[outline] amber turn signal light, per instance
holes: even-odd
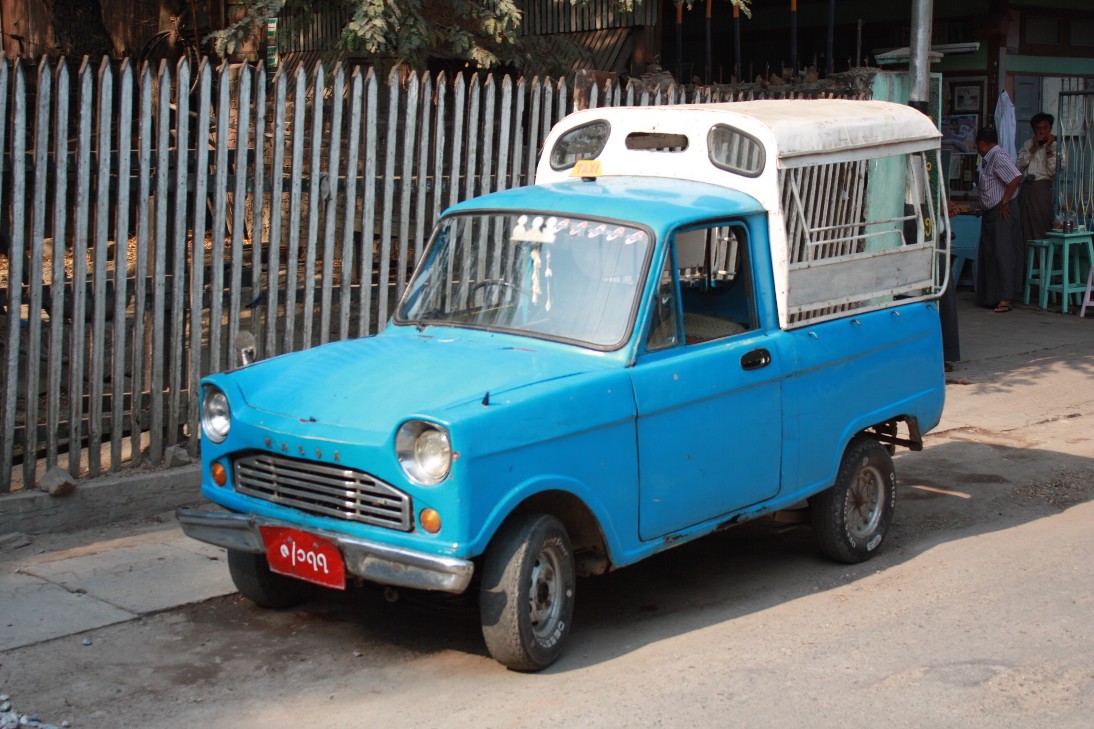
[[[218,462],[216,462],[211,465],[210,469],[213,480],[218,486],[225,486],[227,482],[227,470],[224,465]]]
[[[438,533],[441,527],[441,519],[439,513],[435,510],[431,508],[425,508],[420,514],[419,519],[423,529],[430,534],[434,534]]]

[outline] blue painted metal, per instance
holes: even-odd
[[[779,330],[764,210],[748,195],[702,183],[668,179],[620,177],[591,182],[577,180],[496,193],[455,206],[448,214],[496,210],[563,213],[618,220],[650,230],[657,236],[635,325],[624,348],[601,352],[565,343],[478,330],[392,323],[376,337],[330,344],[205,378],[225,391],[232,405],[232,428],[223,444],[203,443],[204,496],[228,509],[432,554],[466,558],[480,556],[503,521],[528,498],[546,492],[566,492],[581,501],[595,518],[612,564],[619,567],[735,522],[795,504],[832,484],[845,446],[861,429],[898,417],[915,417],[924,433],[939,422],[943,399],[941,341],[935,305],[919,303],[786,331]],[[656,290],[674,231],[697,224],[733,219],[747,228],[758,329],[704,345],[646,352],[644,342]],[[215,486],[209,468],[243,451],[264,451],[362,470],[411,496],[415,526],[406,532],[304,514],[278,504],[237,494],[231,484]],[[420,418],[448,428],[455,457],[449,477],[437,486],[420,486],[406,477],[395,455],[394,439],[401,423]],[[443,521],[440,532],[431,536],[416,524],[423,508],[437,509]],[[742,369],[742,357],[761,348],[770,354],[771,363],[758,369]]]

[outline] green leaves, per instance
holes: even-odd
[[[542,38],[518,35],[523,20],[520,0],[238,0],[235,7],[243,16],[224,29],[211,34],[215,52],[224,56],[237,50],[244,38],[258,31],[263,35],[265,22],[286,8],[314,12],[326,9],[349,9],[353,13],[340,34],[339,47],[367,57],[379,66],[408,65],[421,70],[432,57],[466,60],[481,68],[489,68],[502,64],[512,66],[529,73],[554,73],[570,54],[558,51],[568,46],[563,36],[550,36],[550,44]],[[656,0],[612,0],[619,12],[633,12],[636,6]],[[726,0],[749,17],[751,0]],[[690,10],[696,0],[673,0],[677,6],[685,4]],[[568,0],[573,5],[584,5],[590,0]]]

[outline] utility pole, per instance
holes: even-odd
[[[909,72],[910,80],[909,105],[929,116],[930,42],[931,38],[932,0],[913,0]],[[939,311],[942,336],[944,362],[960,360],[959,326],[956,307],[955,290],[956,282],[950,279],[939,300]],[[938,217],[942,220],[948,220],[947,210],[938,210]],[[950,235],[948,222],[943,235]],[[936,170],[934,174],[941,176],[942,170]],[[940,278],[946,274],[940,272]]]
[[[911,83],[909,97],[909,105],[925,113],[928,109],[930,60],[930,43],[932,32],[932,20],[933,0],[913,0],[912,11],[910,58],[909,70]]]

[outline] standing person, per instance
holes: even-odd
[[[960,360],[960,343],[955,290],[957,283],[953,277],[949,277],[947,285],[940,296],[938,309],[940,318],[943,349],[944,371],[949,372],[954,369],[954,363]],[[954,201],[948,200],[948,217],[950,221],[960,213],[957,205]],[[952,227],[945,233],[953,239]],[[948,262],[941,264],[949,266]]]
[[[1034,136],[1023,145],[1017,158],[1017,167],[1026,177],[1021,192],[1020,203],[1024,244],[1026,251],[1030,240],[1043,238],[1046,232],[1053,228],[1053,209],[1052,186],[1057,167],[1057,148],[1056,139],[1052,132],[1054,117],[1045,113],[1037,113],[1029,120]]]
[[[977,277],[976,300],[978,305],[993,307],[996,313],[1011,312],[1013,301],[1022,294],[1024,279],[1023,237],[1018,206],[1012,201],[1023,178],[1014,163],[998,144],[998,137],[994,128],[984,127],[976,136],[977,151],[982,158],[979,188],[983,213]]]

